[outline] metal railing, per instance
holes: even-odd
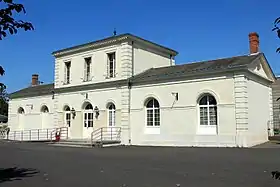
[[[0,138],[3,139],[5,139],[17,141],[48,141],[55,140],[55,134],[54,132],[60,131],[60,139],[67,139],[68,137],[68,128],[66,127],[60,127],[62,128],[57,128],[39,129],[22,130],[14,131],[10,131],[8,135],[6,134],[0,134]]]
[[[55,140],[56,138],[56,134],[58,131],[60,135],[60,139],[68,139],[68,127],[62,127],[54,129],[51,133],[51,140]]]
[[[91,141],[92,145],[96,143],[109,142],[120,142],[121,140],[121,127],[103,127],[96,130],[91,133]]]

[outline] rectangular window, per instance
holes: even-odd
[[[84,72],[85,70],[84,75],[84,81],[90,81],[91,79],[91,63],[92,65],[91,61],[92,63],[91,57],[87,57],[89,58],[85,58],[85,65]]]
[[[69,84],[70,82],[70,74],[71,62],[69,61],[70,62],[65,62],[65,84]]]
[[[108,63],[107,61],[108,65],[107,63],[108,68],[107,66],[108,72],[108,77],[110,78],[114,78],[116,75],[116,56],[114,51],[113,53],[109,53],[107,54],[108,58]]]

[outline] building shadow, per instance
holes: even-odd
[[[14,167],[12,168],[0,168],[0,183],[7,182],[7,181],[22,180],[22,178],[31,177],[39,173],[39,171],[35,169],[29,168],[20,168]]]

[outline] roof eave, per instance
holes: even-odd
[[[218,73],[227,73],[239,71],[248,71],[247,67],[245,65],[243,66],[235,67],[227,69],[217,70],[208,72],[206,71],[198,72],[191,74],[187,74],[183,76],[178,77],[166,78],[160,78],[156,80],[155,81],[155,82],[170,81],[181,79],[180,80],[186,79],[203,75],[204,76],[210,75],[214,75]],[[151,84],[151,80],[145,80],[133,81],[132,79],[132,85],[138,85]]]
[[[92,42],[67,48],[60,50],[55,51],[51,54],[56,58],[75,53],[92,49],[100,48],[106,46],[121,43],[119,42],[124,42],[127,40],[131,40],[131,41],[135,40],[141,42],[143,42],[160,50],[166,53],[170,54],[174,56],[178,55],[178,52],[174,50],[160,45],[131,34],[125,34],[117,36],[113,37],[108,38],[110,39],[105,39]]]

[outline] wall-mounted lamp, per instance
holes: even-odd
[[[76,113],[75,109],[72,107],[72,109],[70,111],[72,115],[72,118],[75,119]]]
[[[52,92],[52,99],[54,99],[54,96],[55,92],[54,91],[50,91]]]
[[[99,115],[99,109],[96,105],[94,109],[95,115],[96,120],[97,119]]]
[[[175,98],[176,101],[178,101],[178,92],[172,92],[172,94]]]

